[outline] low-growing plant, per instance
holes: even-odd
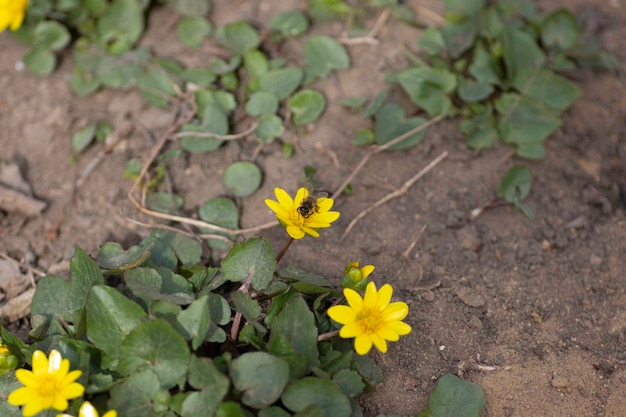
[[[39,282],[32,303],[31,327],[28,344],[1,328],[0,365],[4,374],[0,379],[3,392],[10,393],[0,404],[4,416],[31,416],[49,409],[83,417],[97,415],[97,410],[109,410],[105,416],[143,417],[252,416],[311,416],[344,417],[362,415],[356,397],[382,381],[381,371],[366,354],[374,347],[384,354],[391,343],[412,330],[403,320],[409,312],[406,302],[391,302],[393,288],[387,283],[378,288],[370,278],[375,267],[351,261],[337,279],[330,279],[290,266],[280,269],[276,267],[292,242],[308,235],[317,237],[339,217],[330,198],[313,198],[304,187],[293,197],[276,187],[276,200],[265,200],[290,237],[277,255],[269,241],[262,237],[250,238],[232,247],[219,266],[204,266],[200,242],[173,232],[156,232],[125,251],[118,243],[104,243],[94,260],[77,246],[71,262],[71,282],[57,276],[46,276]]]

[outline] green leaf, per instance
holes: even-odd
[[[569,11],[565,9],[559,9],[547,15],[541,23],[541,36],[544,46],[551,48],[557,48],[561,50],[568,50],[572,48],[577,44],[581,34],[580,29],[573,14]]]
[[[269,284],[272,279],[276,264],[272,247],[268,240],[264,238],[251,238],[241,244],[234,246],[226,257],[222,262],[222,272],[228,281],[238,282],[246,279],[250,277],[253,288],[258,291],[265,289]]]
[[[120,358],[118,370],[122,375],[129,375],[138,371],[152,370],[157,375],[161,389],[168,389],[176,385],[187,372],[190,354],[187,344],[181,335],[168,323],[160,318],[141,323],[134,328],[123,341],[120,347]]]
[[[70,283],[57,276],[46,276],[38,282],[35,293],[32,299],[31,312],[32,318],[39,315],[46,317],[46,335],[65,335],[66,332],[63,326],[62,320],[68,321],[72,318],[69,310],[70,292]],[[3,340],[5,346],[7,341]]]
[[[216,80],[217,76],[210,69],[206,68],[189,68],[182,71],[180,75],[182,80],[201,86],[210,86]]]
[[[65,48],[69,43],[71,39],[71,35],[65,26],[58,22],[51,20],[44,20],[46,21],[39,22],[35,28],[33,43],[36,47],[51,50],[59,50]]]
[[[217,408],[219,404],[228,392],[230,383],[228,378],[220,372],[210,358],[200,358],[192,354],[189,367],[189,384],[196,389],[201,390],[198,392],[193,392],[187,396],[183,402],[181,414],[183,417],[212,416]]]
[[[430,27],[423,31],[418,40],[418,46],[429,55],[434,56],[440,55],[445,49],[445,42],[442,34],[440,29],[435,27]]]
[[[560,110],[564,110],[571,106],[575,100],[581,93],[580,89],[573,83],[565,78],[556,74],[551,71],[538,69],[528,68],[518,72],[513,82],[514,87],[523,94],[536,99],[540,100],[552,108]]]
[[[350,397],[354,397],[361,394],[365,388],[365,384],[362,378],[359,373],[353,370],[347,369],[342,369],[332,376],[332,382],[336,384],[341,390],[344,394]]]
[[[56,65],[56,57],[50,50],[36,47],[26,53],[24,57],[24,63],[26,67],[36,75],[44,76],[52,73]]]
[[[269,63],[267,58],[260,50],[256,49],[248,49],[244,55],[244,65],[250,74],[251,78],[256,78],[265,73],[269,70]]]
[[[332,38],[322,35],[319,35],[308,38],[304,45],[304,57],[308,67],[315,76],[322,78],[326,76],[330,71],[334,70],[347,69],[350,65],[350,59],[344,47],[338,42]]]
[[[201,132],[212,133],[218,135],[227,135],[229,127],[228,116],[218,100],[217,96],[210,94],[210,101],[199,103],[199,111],[202,121],[201,125],[186,123],[181,130],[183,132]],[[180,141],[182,147],[191,152],[208,152],[216,149],[224,142],[217,138],[193,136],[183,136]]]
[[[461,16],[465,17],[476,16],[485,6],[485,0],[444,0],[444,5],[447,17],[449,18],[451,14],[457,16]]]
[[[239,228],[239,216],[237,208],[234,202],[230,199],[222,197],[218,197],[210,200],[200,207],[198,210],[199,217],[203,220],[214,225],[224,227],[235,230]],[[230,248],[232,244],[219,239],[207,239],[208,246],[220,250],[226,250]],[[225,236],[232,240],[237,236],[230,234],[216,231],[209,229],[202,229],[202,233],[210,233]]]
[[[171,249],[173,252],[183,265],[188,266],[192,266],[200,262],[202,251],[202,247],[200,243],[194,239],[188,237],[178,233],[167,231],[154,231],[152,235],[157,238],[157,243],[153,251],[153,260],[159,256],[159,252],[161,252],[167,248]]]
[[[375,143],[375,137],[374,132],[370,129],[363,129],[358,131],[353,140],[353,145],[359,146],[370,145]]]
[[[528,97],[515,94],[504,94],[495,101],[497,111],[501,114],[499,121],[498,127],[501,137],[504,142],[518,145],[531,142],[535,143],[544,141],[549,135],[561,125],[561,120],[555,110],[551,109],[541,102]]]
[[[274,139],[282,135],[284,131],[283,120],[279,117],[274,114],[270,114],[264,115],[259,119],[259,124],[255,132],[258,137],[265,142],[270,142]]]
[[[287,97],[299,86],[302,81],[304,74],[302,68],[292,67],[285,68],[273,69],[259,76],[259,88],[263,90],[271,91],[281,100]]]
[[[528,143],[519,144],[516,149],[516,155],[517,155],[523,158],[534,160],[540,160],[546,157],[546,148],[542,142],[532,142]]]
[[[346,17],[353,12],[353,8],[343,0],[309,0],[308,5],[308,11],[315,20],[332,20]]]
[[[266,114],[273,114],[277,111],[279,103],[278,98],[274,93],[267,91],[259,91],[252,93],[249,99],[245,106],[245,109],[248,114],[252,116],[258,116]]]
[[[318,333],[314,316],[301,295],[298,295],[286,304],[280,312],[273,320],[271,324],[271,333],[281,333],[289,341],[295,352],[304,355],[308,360],[308,368],[319,365],[319,354],[317,346],[317,339]]]
[[[463,100],[467,102],[474,102],[483,100],[490,96],[494,91],[494,87],[490,84],[465,78],[460,78],[459,80],[458,91],[459,97]]]
[[[143,239],[138,245],[130,247],[126,252],[119,243],[109,242],[101,245],[96,262],[100,268],[107,269],[111,273],[117,273],[139,266],[149,259],[153,248],[155,245],[155,239],[151,237]]]
[[[480,29],[480,23],[479,19],[470,19],[454,23],[450,22],[443,25],[440,29],[449,55],[454,59],[458,59],[473,46]]]
[[[317,120],[324,110],[326,103],[324,97],[320,92],[313,90],[302,90],[290,97],[289,104],[289,108],[294,116],[293,121],[296,126],[308,124]]]
[[[124,273],[124,279],[128,288],[132,291],[134,295],[148,301],[163,300],[182,305],[188,304],[192,302],[194,298],[191,284],[186,279],[166,268],[160,267],[152,268],[141,267],[129,270]]]
[[[502,76],[498,58],[486,51],[482,44],[479,43],[474,47],[472,60],[468,70],[471,75],[478,81],[495,85],[500,85]]]
[[[292,37],[301,35],[307,31],[309,26],[308,20],[305,14],[299,11],[287,11],[273,17],[270,21],[269,26],[271,30],[280,34],[284,38]]]
[[[265,408],[259,411],[258,416],[259,417],[289,417],[292,415],[286,411],[282,408],[277,406],[273,406],[271,407]]]
[[[516,194],[516,189],[520,190],[519,201],[523,200],[530,192],[532,180],[530,170],[524,166],[515,166],[509,169],[502,179],[499,188],[498,195],[503,198],[508,202],[512,203]]]
[[[272,404],[279,399],[283,391],[289,380],[289,366],[285,361],[277,357],[264,352],[251,352],[242,355],[231,363],[230,370],[230,376],[236,389],[243,392],[241,401],[249,407],[258,409],[266,407]]]
[[[171,6],[180,13],[187,16],[204,16],[208,15],[211,10],[212,0],[168,0],[167,4]]]
[[[367,103],[368,99],[367,97],[354,97],[356,98],[351,98],[345,99],[340,101],[340,105],[352,109],[359,109],[361,108]]]
[[[149,417],[154,416],[152,409],[152,398],[160,388],[159,385],[158,376],[150,370],[146,370],[132,375],[111,388],[108,406],[117,411],[118,415],[128,417]]]
[[[352,409],[349,399],[342,393],[336,385],[329,381],[311,377],[307,377],[289,384],[283,393],[281,400],[288,409],[296,412],[301,411],[311,405],[319,406],[322,410],[325,417],[350,417]]]
[[[375,386],[383,382],[383,376],[382,371],[376,364],[369,356],[363,355],[353,354],[353,366],[370,386]]]
[[[72,138],[72,148],[75,155],[79,155],[92,144],[95,138],[96,128],[96,123],[92,123],[77,131]]]
[[[411,130],[426,123],[426,119],[419,117],[413,117],[405,120],[404,110],[399,104],[393,103],[385,103],[376,114],[376,123],[374,132],[377,144],[382,145]],[[391,150],[400,150],[409,148],[419,143],[424,139],[427,129],[423,129],[389,148]]]
[[[88,256],[80,247],[75,246],[75,252],[70,263],[70,267],[72,279],[70,294],[70,311],[76,311],[84,307],[91,287],[95,285],[105,285],[104,277],[95,261]]]
[[[241,312],[247,321],[254,321],[260,316],[261,312],[261,308],[259,304],[256,300],[252,299],[251,296],[240,291],[236,291],[231,294],[231,298],[236,311]]]
[[[452,92],[456,87],[456,77],[450,72],[445,69],[433,68],[424,66],[412,68],[402,71],[397,74],[397,80],[415,104],[422,108],[432,117],[443,114],[448,114],[452,110],[453,106],[448,94]]]
[[[177,32],[180,39],[188,48],[197,48],[201,46],[203,41],[211,32],[211,25],[209,21],[200,16],[191,16],[181,19],[178,23],[177,28]]]
[[[364,111],[362,117],[366,119],[372,116],[377,113],[380,108],[383,104],[388,95],[387,90],[383,90],[376,95],[370,102]]]
[[[485,401],[485,397],[483,389],[478,385],[461,379],[451,374],[446,374],[440,378],[429,399],[429,407],[432,417],[446,417],[450,416],[461,417],[480,417],[484,409]]]
[[[518,73],[523,70],[529,68],[538,68],[542,66],[546,59],[545,54],[538,45],[535,39],[524,31],[507,26],[502,33],[502,42],[504,53],[504,59],[507,71],[507,78],[511,80],[515,79]]]
[[[19,388],[23,386],[16,378],[14,372],[10,372],[0,377],[0,397],[4,400],[0,400],[0,415],[8,417],[21,417],[22,415],[20,408],[9,404],[6,400],[10,394]],[[288,413],[287,417],[290,415]]]
[[[208,302],[208,297],[206,295],[197,299],[184,310],[179,313],[177,317],[177,323],[184,331],[185,338],[192,341],[192,349],[195,350],[201,345],[206,335],[210,325],[210,312]]]
[[[148,192],[146,195],[146,206],[155,211],[159,211],[164,213],[175,214],[179,213],[178,210],[182,208],[184,202],[182,198],[178,195],[167,192]]]
[[[89,301],[86,306],[87,337],[94,345],[111,357],[117,357],[120,346],[123,340],[138,323],[147,316],[145,312],[137,303],[130,300],[113,288],[99,285],[91,288],[89,295]]]
[[[258,166],[251,162],[245,161],[241,161],[229,165],[224,172],[223,179],[225,185],[235,196],[240,197],[248,196],[255,192],[260,186],[262,179],[262,174]]]
[[[144,16],[138,0],[114,0],[103,15],[98,20],[96,24],[98,36],[101,45],[106,46],[108,50],[114,54],[121,54],[128,51],[140,37],[144,30]]]
[[[226,24],[223,28],[224,37],[227,45],[238,55],[242,55],[249,49],[256,48],[260,43],[260,38],[258,32],[249,24],[242,21]]]

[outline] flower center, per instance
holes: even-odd
[[[379,309],[375,308],[365,308],[357,315],[356,320],[362,332],[366,334],[372,334],[376,332],[383,327],[384,323],[384,319]]]
[[[55,377],[55,375],[40,375],[39,378],[39,383],[37,389],[40,395],[44,397],[48,397],[56,395],[60,391],[57,386],[58,382],[58,378]]]

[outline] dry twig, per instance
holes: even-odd
[[[368,213],[384,204],[394,198],[396,198],[406,193],[411,186],[418,180],[431,170],[448,156],[448,152],[444,151],[436,158],[414,176],[403,184],[401,188],[388,194],[384,197],[357,215],[350,223],[343,234],[342,239],[347,235],[361,218],[365,217]]]

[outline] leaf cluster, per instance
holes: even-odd
[[[29,335],[32,343],[28,346],[2,328],[2,341],[21,362],[27,361],[34,349],[57,350],[70,360],[72,368],[84,372],[79,382],[86,386],[86,393],[92,403],[104,405],[126,417],[259,416],[358,416],[362,413],[354,398],[367,388],[381,382],[382,374],[370,358],[355,355],[351,342],[335,339],[318,342],[318,334],[334,329],[324,311],[340,295],[328,279],[293,268],[277,272],[273,249],[265,238],[253,238],[233,247],[218,267],[205,267],[199,264],[201,253],[193,240],[177,235],[162,233],[144,239],[140,244],[125,251],[117,242],[101,245],[98,257],[93,259],[77,246],[71,262],[71,283],[58,276],[47,276],[40,281],[32,303],[32,329]],[[241,315],[245,324],[239,332],[232,330],[235,315]],[[18,416],[20,411],[1,400],[7,416]],[[15,380],[11,371],[5,383],[7,390]],[[249,291],[239,290],[242,283]]]

